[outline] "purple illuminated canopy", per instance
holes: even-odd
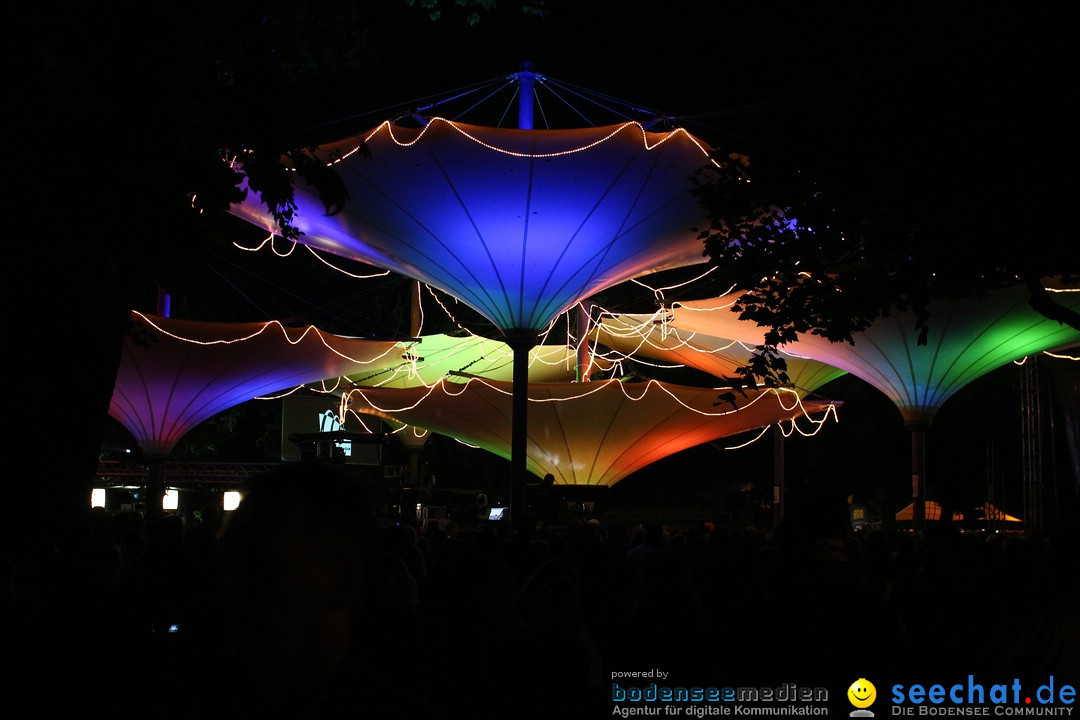
[[[132,313],[133,328],[125,341],[109,413],[130,432],[146,455],[166,456],[187,432],[203,421],[231,407],[263,395],[284,392],[305,384],[329,379],[395,359],[397,343],[344,337],[324,333],[313,327],[287,328],[277,322],[257,323],[213,323],[168,318]]]

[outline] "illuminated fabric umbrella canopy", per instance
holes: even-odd
[[[458,337],[442,334],[419,336],[415,341],[402,343],[400,352],[394,351],[398,361],[392,364],[347,375],[346,379],[353,385],[387,388],[429,387],[450,375],[469,374],[496,381],[512,381],[514,352],[506,343],[473,335]],[[537,345],[529,351],[528,376],[530,382],[570,382],[576,378],[577,349],[564,345]],[[419,453],[431,435],[429,429],[388,421],[408,455],[410,484],[415,486],[419,477]],[[596,367],[606,367],[606,363],[598,362]]]
[[[724,389],[687,387],[654,381],[636,383],[608,380],[583,383],[529,383],[527,467],[537,478],[551,473],[558,484],[611,486],[650,463],[696,445],[789,420],[809,419],[819,426],[833,406],[821,403],[804,403],[795,391],[761,389],[737,398],[737,409],[718,400]],[[481,447],[504,458],[511,457],[511,384],[472,378],[458,382],[443,381],[430,388],[356,388],[348,393],[349,409],[423,427]]]
[[[883,392],[897,406],[912,434],[913,503],[917,515],[922,508],[925,472],[924,434],[938,409],[958,391],[989,372],[1034,353],[1070,346],[1080,342],[1080,331],[1049,318],[1029,307],[1027,290],[1023,285],[991,291],[986,296],[933,302],[930,307],[929,330],[925,345],[919,345],[915,318],[912,312],[898,312],[879,318],[868,329],[853,335],[854,343],[833,343],[814,335],[804,335],[787,349],[843,369]],[[677,303],[671,309],[674,325],[689,331],[710,332],[731,337],[747,337],[753,324],[740,321],[731,307],[739,292],[717,298]],[[1058,287],[1060,302],[1074,311],[1080,311],[1080,291]]]
[[[853,335],[854,344],[834,343],[815,335],[803,335],[786,349],[840,368],[869,383],[889,397],[909,425],[928,425],[939,408],[954,394],[978,378],[1006,364],[1035,353],[1080,343],[1080,331],[1051,319],[1029,307],[1026,287],[1019,286],[988,292],[987,296],[935,301],[930,307],[929,329],[926,344],[920,346],[913,312],[896,312],[876,320],[868,329]],[[748,337],[754,324],[739,320],[731,307],[739,292],[712,299],[677,303],[672,308],[674,326],[690,332],[712,332],[730,337]],[[1061,303],[1075,311],[1080,311],[1080,292],[1061,292]]]
[[[133,329],[125,340],[109,413],[131,433],[147,456],[167,456],[183,435],[203,421],[231,407],[260,396],[286,391],[310,383],[336,378],[364,367],[373,367],[395,358],[398,343],[345,337],[324,333],[313,327],[287,328],[277,322],[255,323],[218,323],[173,319],[132,312]]]
[[[704,333],[682,330],[677,326],[668,324],[668,313],[662,310],[652,314],[610,314],[601,317],[591,333],[592,340],[616,351],[622,358],[642,357],[689,366],[720,378],[733,376],[738,369],[746,364],[753,352],[747,342],[727,339]],[[781,350],[780,354],[786,362],[791,387],[804,396],[845,373],[842,369],[818,361]],[[613,363],[619,358],[607,355],[606,362]],[[752,344],[761,344],[763,337]]]
[[[399,388],[432,385],[450,373],[466,373],[492,380],[512,381],[514,352],[505,342],[474,335],[459,337],[443,334],[434,334],[403,342],[394,362],[348,374],[346,378],[356,385]],[[564,345],[536,345],[529,352],[529,382],[573,381],[576,376],[577,349]],[[599,369],[606,369],[609,365],[601,360],[598,364]]]
[[[982,521],[989,522],[1022,523],[1021,519],[1010,515],[1001,510],[991,503],[988,502],[978,509]],[[942,508],[939,503],[932,501],[925,501],[924,516],[926,520],[940,520],[942,515]],[[914,504],[910,504],[895,514],[896,521],[911,522],[914,518]],[[952,521],[961,522],[964,518],[960,512],[953,512]]]
[[[684,130],[649,132],[637,123],[565,130],[534,130],[523,102],[521,129],[481,127],[434,118],[415,129],[384,123],[363,134],[316,148],[313,153],[341,176],[349,195],[344,207],[329,215],[321,199],[307,188],[295,185],[297,213],[294,221],[303,243],[403,274],[454,295],[495,324],[515,351],[514,385],[522,387],[515,400],[515,433],[511,505],[524,500],[527,352],[536,342],[537,333],[573,304],[605,288],[648,273],[703,262],[703,248],[699,233],[709,220],[694,193],[693,174],[710,162],[707,147]],[[257,197],[233,206],[233,213],[273,232],[273,218]],[[534,79],[533,73],[522,73],[522,81]]]
[[[749,361],[752,351],[749,346],[764,343],[763,330],[746,322],[741,329],[743,340],[737,341],[698,332],[684,331],[669,323],[674,318],[666,309],[650,314],[602,313],[592,334],[593,340],[605,345],[624,357],[629,357],[641,362],[642,357],[670,363],[680,363],[720,378],[732,376]],[[779,355],[785,359],[790,387],[803,397],[845,372],[829,365],[780,350]],[[781,522],[783,515],[785,485],[783,477],[783,434],[774,432],[774,474],[773,509],[776,522]],[[607,355],[608,362],[617,362],[617,356]]]
[[[329,252],[388,269],[445,291],[475,309],[502,330],[541,330],[568,307],[600,290],[646,273],[704,262],[699,231],[709,220],[693,193],[692,173],[709,163],[706,145],[685,131],[647,132],[638,123],[565,130],[505,129],[462,124],[435,117],[419,129],[384,123],[365,133],[316,148],[313,152],[343,179],[349,196],[342,210],[330,215],[315,191],[297,183],[295,226],[304,233],[299,241]],[[254,192],[232,208],[233,213],[272,232],[277,229],[272,217]]]

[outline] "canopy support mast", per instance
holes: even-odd
[[[522,529],[526,514],[527,458],[528,372],[530,351],[537,343],[537,332],[526,329],[512,329],[504,333],[507,341],[513,351],[513,378],[511,448],[511,488],[510,509],[511,527],[516,530]],[[530,62],[523,62],[517,77],[519,85],[519,108],[518,123],[519,129],[533,130],[533,95],[535,79],[534,65]]]

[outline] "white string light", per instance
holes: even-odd
[[[253,247],[245,247],[235,240],[231,244],[238,249],[248,252],[257,252],[261,250],[269,244],[272,252],[279,257],[288,257],[294,252],[298,244],[289,240],[289,247],[287,252],[279,252],[275,246],[275,239],[281,236],[276,233],[271,232],[265,239]]]
[[[744,448],[756,442],[770,430],[772,425],[761,428],[759,433],[749,440],[741,444],[730,446],[725,446],[723,450],[736,450]]]
[[[231,339],[201,340],[183,337],[166,329],[139,311],[132,311],[133,314],[139,317],[148,325],[164,335],[176,340],[202,346],[223,345],[229,345],[248,341],[257,338],[273,328],[280,330],[284,339],[291,345],[298,345],[310,334],[315,335],[327,350],[342,358],[358,364],[371,364],[385,357],[396,350],[396,344],[389,344],[386,350],[369,359],[359,359],[342,352],[331,346],[322,332],[312,324],[300,329],[300,335],[294,339],[290,336],[289,331],[283,324],[276,320],[268,321],[261,323],[259,329],[249,334]],[[344,340],[350,339],[340,336],[336,336]]]
[[[651,291],[658,305],[663,307],[664,295],[665,291],[684,288],[704,278],[718,269],[718,266],[714,265],[695,277],[669,286],[654,288],[648,285],[637,278],[630,278],[631,282]],[[734,286],[727,291],[730,292]]]
[[[612,316],[610,322],[598,321],[596,336],[598,342],[602,340],[601,332],[614,339],[635,343],[631,349],[614,349],[607,353],[595,352],[609,362],[619,358],[631,359],[642,364],[660,368],[671,367],[684,367],[684,364],[663,365],[642,359],[639,354],[649,355],[649,347],[659,354],[666,354],[684,350],[716,357],[735,367],[745,365],[745,360],[755,352],[743,342],[706,336],[712,341],[724,343],[712,348],[699,345],[693,340],[699,333],[691,332],[685,337],[676,326],[668,327],[662,319],[667,317],[665,312],[659,311],[651,315],[633,316],[624,315]],[[744,358],[728,357],[727,352],[733,348],[741,349],[745,354]],[[653,336],[658,333],[661,339],[658,343]],[[676,342],[668,341],[673,336]],[[658,331],[657,322],[661,323]],[[615,322],[622,323],[618,327]],[[663,318],[658,322],[657,317]]]
[[[278,400],[292,395],[301,390],[306,388],[306,385],[302,384],[293,388],[273,395],[256,396],[252,399],[259,400]]]
[[[566,402],[580,399],[601,391],[614,383],[618,386],[626,399],[634,402],[642,400],[653,387],[666,394],[679,405],[689,411],[707,417],[723,417],[745,410],[769,396],[775,396],[781,409],[786,413],[798,409],[805,417],[809,415],[798,392],[787,388],[768,388],[760,385],[755,388],[760,392],[745,404],[732,409],[713,412],[702,411],[687,404],[661,382],[651,379],[641,383],[627,383],[616,380],[605,380],[586,383],[567,383],[578,392],[569,397],[527,398],[530,403]],[[351,387],[343,396],[349,400],[349,405],[354,396],[359,395],[374,411],[390,414],[412,410],[420,406],[438,388],[451,397],[456,397],[464,393],[472,382],[481,383],[493,391],[509,397],[513,395],[512,391],[496,385],[484,378],[478,376],[453,372],[449,374],[467,378],[463,383],[451,383],[445,377],[425,388],[426,392],[414,402],[399,408],[382,407],[371,401],[365,393],[365,387]],[[719,393],[730,392],[732,388],[699,388]],[[636,396],[630,388],[642,388]],[[790,404],[785,403],[784,396],[790,396]],[[450,392],[449,387],[455,388],[458,392]],[[811,419],[816,425],[820,423]]]
[[[330,165],[343,161],[357,152],[377,134],[385,130],[392,141],[402,147],[410,147],[416,143],[437,123],[446,124],[465,137],[480,145],[493,151],[517,157],[538,159],[557,157],[581,152],[590,149],[610,140],[628,128],[636,128],[640,133],[645,150],[651,150],[666,143],[677,135],[683,136],[691,142],[708,158],[708,149],[696,138],[684,129],[680,128],[664,133],[650,133],[658,138],[655,142],[650,142],[649,134],[642,125],[635,121],[630,121],[614,127],[606,136],[577,147],[548,153],[525,153],[502,148],[484,141],[467,131],[459,124],[441,117],[433,117],[421,129],[414,139],[407,141],[400,140],[395,134],[393,124],[389,121],[385,121],[368,133],[356,147],[328,163]],[[709,159],[711,163],[718,166],[715,160]]]
[[[297,247],[303,247],[318,261],[338,273],[354,279],[367,279],[390,276],[390,270],[384,270],[368,274],[360,274],[351,272],[335,265],[326,260],[314,247],[301,243],[290,241],[288,250],[284,252],[276,250],[275,239],[282,237],[278,234],[271,232],[264,240],[252,247],[246,247],[235,241],[231,242],[233,246],[240,250],[247,252],[258,252],[268,245],[275,255],[282,258],[291,256]]]
[[[628,400],[637,401],[644,399],[647,392],[654,386],[664,391],[682,407],[701,416],[709,417],[726,416],[743,411],[770,395],[776,397],[783,412],[792,413],[791,417],[778,420],[763,427],[755,436],[743,443],[723,448],[727,450],[741,449],[759,440],[775,424],[784,437],[789,437],[796,432],[805,437],[811,437],[819,433],[829,420],[838,421],[836,403],[825,404],[819,418],[815,418],[803,403],[801,396],[796,391],[779,388],[757,388],[762,391],[747,404],[729,411],[707,412],[688,406],[660,383],[654,381],[638,384],[625,383],[615,380],[573,384],[575,388],[589,388],[570,397],[554,398],[527,398],[531,402],[564,402],[578,399],[599,391],[615,382]],[[503,395],[512,396],[510,392],[476,376],[469,376],[464,384],[455,387],[458,392],[448,392],[446,383],[441,382],[427,389],[423,396],[410,405],[397,408],[383,407],[375,403],[360,389],[354,389],[343,397],[343,406],[350,405],[350,413],[357,414],[351,409],[355,393],[359,395],[373,412],[385,416],[414,409],[432,396],[436,386],[443,390],[448,396],[459,396],[473,382],[478,382]],[[800,428],[797,422],[801,418],[812,424],[809,429]],[[635,396],[627,386],[640,385],[643,389]],[[790,405],[785,403],[783,398],[784,394],[790,394],[794,400]],[[458,442],[471,447],[478,447],[456,438]],[[725,388],[713,388],[720,391]]]
[[[385,270],[368,274],[359,274],[350,272],[344,269],[336,266],[329,262],[318,253],[315,248],[309,245],[303,245],[317,260],[333,270],[348,277],[356,279],[367,279],[390,276],[390,270]]]

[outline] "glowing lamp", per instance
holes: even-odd
[[[233,511],[237,509],[241,501],[241,493],[237,491],[225,491],[223,494],[223,500],[222,505],[224,511]]]

